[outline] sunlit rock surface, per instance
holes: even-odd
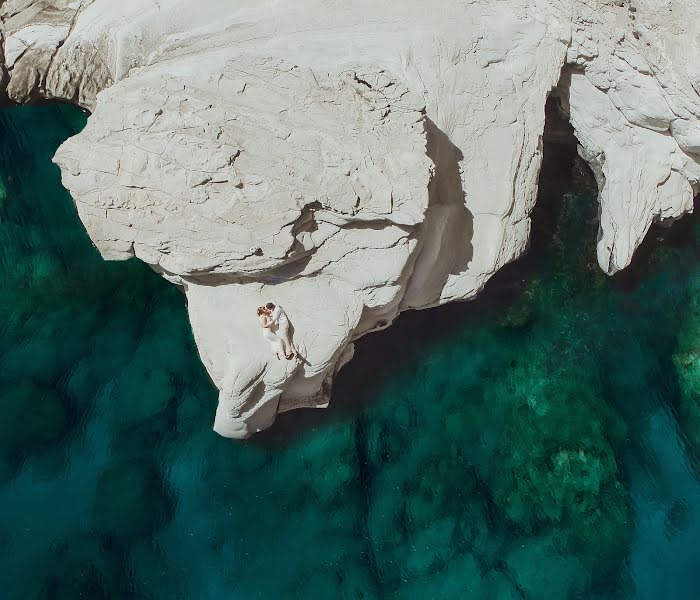
[[[43,97],[73,101],[94,112],[85,130],[59,148],[56,159],[92,240],[107,259],[137,257],[186,290],[193,332],[203,361],[221,394],[214,428],[223,435],[242,438],[270,425],[279,412],[301,406],[326,406],[334,373],[352,356],[353,339],[389,324],[401,310],[472,298],[499,268],[521,255],[527,247],[540,165],[545,100],[554,88],[574,127],[584,156],[597,175],[601,210],[598,262],[609,274],[625,267],[653,221],[670,221],[689,211],[700,174],[700,103],[697,64],[697,8],[682,0],[651,2],[552,0],[518,1],[354,2],[346,7],[330,2],[143,2],[16,0],[2,5],[3,80],[8,98],[21,103]],[[276,362],[263,338],[254,316],[255,307],[272,299],[288,311],[304,361]]]

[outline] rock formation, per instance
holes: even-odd
[[[540,166],[545,101],[553,92],[573,124],[583,156],[593,168],[600,190],[599,264],[609,274],[626,267],[653,221],[668,222],[691,210],[700,175],[700,9],[688,0],[404,0],[337,2],[331,0],[203,1],[7,0],[0,6],[2,88],[7,100],[21,103],[44,99],[68,100],[93,112],[86,129],[60,147],[55,159],[93,242],[106,259],[139,258],[186,291],[189,314],[200,355],[220,393],[214,429],[224,436],[241,438],[268,427],[280,411],[328,404],[333,375],[351,358],[354,339],[390,324],[401,311],[472,298],[499,268],[523,254],[527,246]],[[253,311],[268,299],[285,306],[304,360],[276,361],[262,336]]]

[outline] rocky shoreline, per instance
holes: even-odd
[[[689,211],[700,180],[700,72],[697,68],[700,8],[687,2],[549,0],[524,1],[356,2],[348,9],[326,2],[239,2],[235,8],[220,0],[163,5],[157,1],[113,4],[105,0],[11,0],[0,6],[3,96],[18,104],[53,98],[78,104],[92,113],[86,129],[60,146],[55,159],[92,241],[106,259],[139,258],[186,292],[191,323],[202,361],[220,392],[214,430],[227,437],[244,438],[271,425],[279,411],[328,404],[334,373],[352,357],[353,340],[390,324],[401,311],[473,298],[494,273],[526,251],[541,162],[546,100],[553,94],[574,128],[582,155],[595,173],[599,188],[600,224],[597,258],[602,270],[612,274],[626,267],[653,222],[671,222]],[[255,307],[270,299],[286,306],[304,361],[277,362],[270,354],[254,317]]]

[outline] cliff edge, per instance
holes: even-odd
[[[354,339],[390,324],[401,311],[472,298],[496,271],[526,251],[537,189],[547,97],[556,95],[598,180],[601,219],[598,249],[599,266],[610,274],[626,267],[653,222],[669,222],[692,210],[700,174],[700,9],[687,0],[466,0],[358,2],[260,0],[125,0],[6,0],[0,8],[0,78],[4,100],[21,103],[53,98],[78,104],[93,113],[84,131],[62,144],[55,159],[92,241],[106,259],[140,258],[186,293],[190,319],[200,355],[220,393],[214,429],[222,435],[241,439],[269,426],[280,411],[328,404],[334,373],[351,358]],[[254,309],[268,300],[281,304],[289,315],[302,360],[277,361],[262,337]]]

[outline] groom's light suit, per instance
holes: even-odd
[[[281,338],[285,346],[285,355],[289,352],[297,352],[292,342],[289,337],[289,321],[286,314],[280,305],[276,305],[271,314],[272,318],[277,326],[276,334]]]

